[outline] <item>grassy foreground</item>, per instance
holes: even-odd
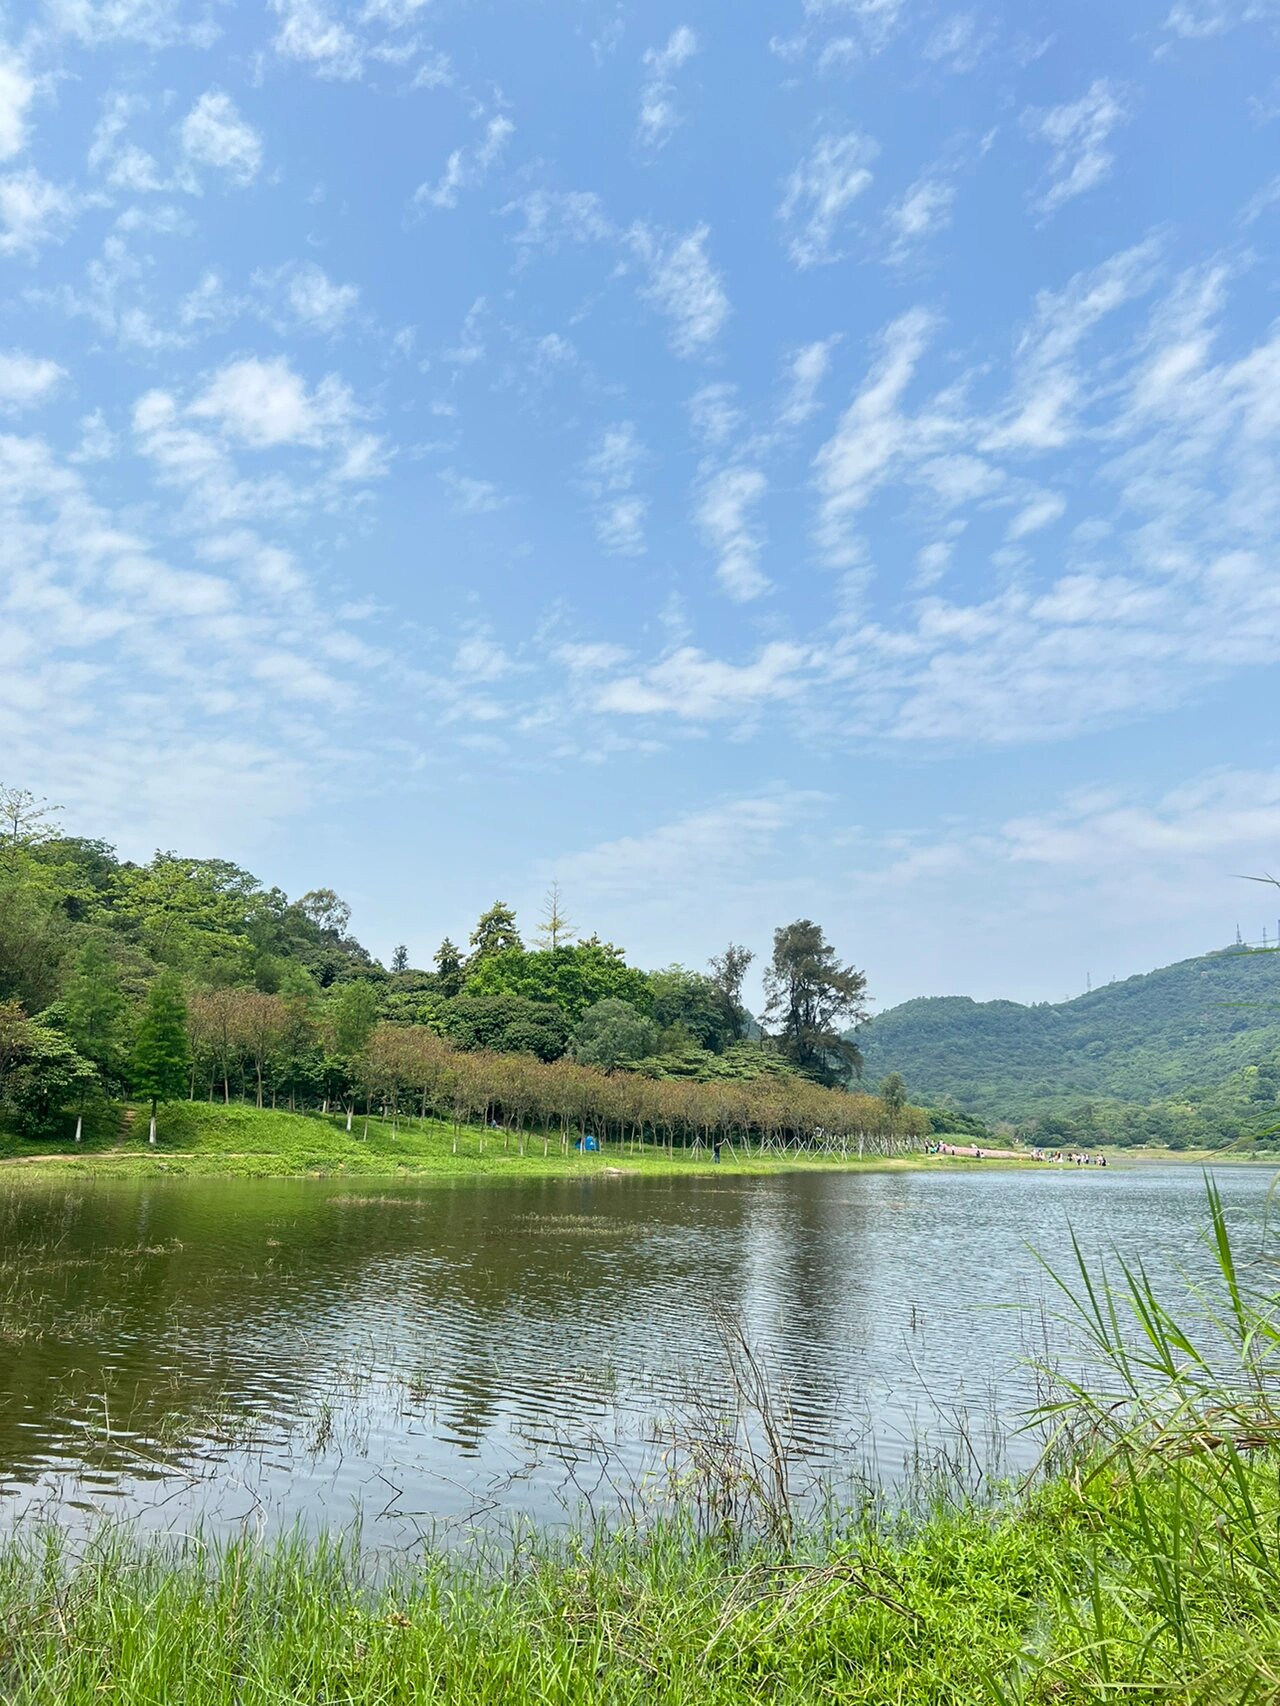
[[[958,1706],[1143,1701],[1209,1706],[1276,1699],[1280,1675],[1280,1599],[1276,1598],[1275,1555],[1253,1556],[1244,1533],[1193,1524],[1178,1479],[1156,1475],[1082,1490],[1065,1481],[998,1513],[944,1512],[912,1528],[870,1525],[781,1548],[737,1549],[675,1529],[548,1550],[515,1548],[500,1566],[433,1558],[372,1583],[355,1546],[314,1541],[138,1546],[102,1537],[76,1562],[52,1539],[14,1544],[0,1555],[0,1694],[9,1706],[230,1706],[395,1706],[431,1702],[473,1706],[671,1706],[840,1701],[852,1706]],[[1275,1460],[1250,1465],[1246,1486],[1263,1532],[1280,1518]]]
[[[527,1135],[523,1143],[502,1131],[401,1117],[398,1122],[357,1115],[348,1135],[344,1115],[327,1116],[199,1102],[172,1104],[161,1109],[156,1148],[148,1146],[146,1109],[113,1109],[96,1121],[81,1144],[0,1138],[0,1165],[25,1173],[64,1176],[69,1171],[117,1176],[160,1175],[283,1176],[341,1174],[438,1176],[546,1176],[620,1172],[652,1175],[709,1171],[715,1166],[709,1149],[630,1148],[610,1142],[601,1153],[562,1152],[559,1136]],[[868,1170],[931,1166],[1000,1165],[947,1157],[852,1157],[749,1151],[724,1147],[720,1171],[759,1174],[812,1169],[857,1168]]]

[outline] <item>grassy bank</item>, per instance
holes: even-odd
[[[78,1563],[52,1542],[25,1541],[0,1554],[0,1691],[9,1706],[136,1706],[145,1701],[177,1706],[396,1706],[435,1701],[467,1706],[671,1706],[840,1701],[852,1706],[974,1706],[977,1702],[1093,1703],[1133,1700],[1203,1706],[1272,1699],[1280,1664],[1280,1602],[1275,1595],[1274,1551],[1255,1557],[1243,1533],[1193,1523],[1179,1479],[1151,1473],[1130,1484],[1104,1478],[1084,1489],[1064,1481],[998,1512],[944,1512],[911,1528],[869,1524],[779,1548],[735,1548],[676,1529],[552,1548],[514,1548],[501,1563],[433,1558],[376,1578],[355,1546],[309,1541],[137,1547],[116,1537],[98,1540]],[[1273,1533],[1280,1509],[1274,1463],[1251,1463],[1244,1483],[1261,1531]]]
[[[710,1150],[608,1144],[601,1152],[563,1152],[558,1134],[517,1136],[498,1130],[402,1117],[396,1122],[357,1115],[348,1134],[345,1117],[196,1102],[171,1104],[161,1110],[157,1147],[148,1146],[146,1110],[114,1109],[95,1120],[81,1144],[0,1139],[0,1164],[13,1171],[55,1174],[279,1176],[328,1174],[519,1177],[620,1172],[653,1175],[711,1170],[715,1165]],[[805,1169],[988,1166],[960,1158],[913,1155],[865,1158],[772,1151],[766,1154],[725,1146],[719,1171],[758,1174]]]

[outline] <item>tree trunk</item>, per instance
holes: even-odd
[[[149,1143],[152,1147],[156,1144],[156,1129],[157,1125],[156,1112],[156,1104],[153,1099],[151,1110],[149,1126]]]
[[[347,1109],[346,1131],[349,1135],[352,1131],[353,1119],[354,1101],[353,1098]]]
[[[77,1115],[74,1141],[79,1144],[82,1140],[82,1129],[83,1117],[81,1113]]]

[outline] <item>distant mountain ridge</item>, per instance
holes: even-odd
[[[1078,1108],[1091,1099],[1141,1104],[1170,1100],[1275,1062],[1280,1054],[1280,955],[1275,950],[1229,949],[1191,959],[1100,988],[1066,1002],[1026,1006],[1010,1001],[979,1002],[967,997],[930,997],[909,1001],[878,1016],[857,1035],[870,1085],[892,1070],[902,1073],[913,1101],[949,1100],[986,1118],[1022,1121]]]

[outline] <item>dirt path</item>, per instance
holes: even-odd
[[[966,1158],[1001,1159],[1031,1159],[1027,1152],[976,1146],[943,1145],[940,1154]]]

